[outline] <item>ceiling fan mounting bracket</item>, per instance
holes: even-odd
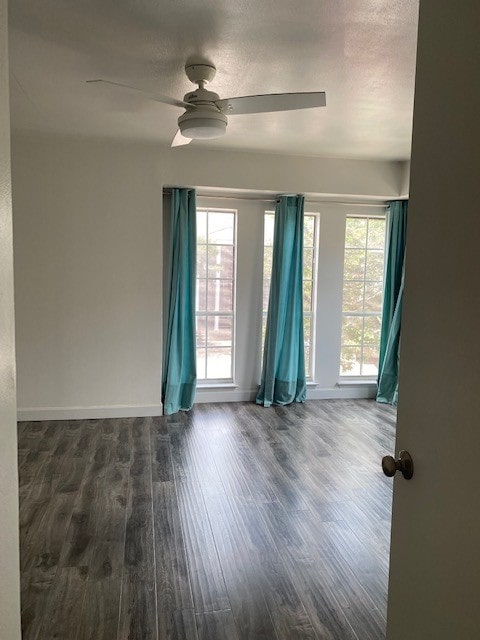
[[[202,64],[191,64],[185,66],[185,71],[187,76],[192,83],[202,86],[207,83],[212,81],[215,76],[216,72],[216,68],[212,65]]]

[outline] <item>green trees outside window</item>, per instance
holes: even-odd
[[[378,364],[381,324],[384,269],[385,217],[364,216],[360,217],[348,216],[346,222],[342,319],[342,337],[340,371],[340,376],[376,376],[378,372]]]

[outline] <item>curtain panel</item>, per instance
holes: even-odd
[[[164,414],[169,415],[182,410],[189,410],[193,406],[196,387],[196,334],[195,326],[196,264],[196,195],[194,189],[174,188],[172,192],[171,202],[170,239],[170,263],[168,272],[168,302],[164,340],[163,372],[162,379],[162,401]]]
[[[388,243],[382,319],[379,362],[377,401],[392,404],[397,404],[398,390],[399,356],[402,308],[404,284],[404,271],[406,240],[408,201],[390,201],[387,212],[387,231]]]
[[[256,402],[266,407],[275,404],[285,405],[294,402],[303,402],[306,397],[303,312],[303,242],[304,196],[281,196],[277,201],[275,213],[272,270],[269,298],[261,383]]]

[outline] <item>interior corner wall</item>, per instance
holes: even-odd
[[[10,162],[10,134],[7,33],[7,0],[0,0],[0,294],[1,298],[0,331],[0,498],[0,638],[7,640],[20,640],[20,591],[19,566],[18,499],[17,447],[16,426],[14,311],[12,221]]]
[[[161,381],[163,305],[162,268],[162,194],[164,185],[215,187],[228,190],[337,194],[375,200],[395,198],[401,193],[402,173],[398,163],[347,161],[193,149],[167,149],[153,145],[16,132],[12,140],[12,163],[18,391],[19,418],[24,419],[61,419],[153,415],[161,413]],[[326,347],[319,362],[332,361],[336,344]]]

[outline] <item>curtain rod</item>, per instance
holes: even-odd
[[[312,199],[305,197],[306,202],[314,204],[333,204],[345,206],[353,206],[376,207],[385,208],[387,204],[386,202],[374,202],[370,203],[364,202],[352,202],[321,199]],[[235,196],[208,194],[202,194],[201,192],[196,194],[198,198],[224,199],[227,200],[243,200],[256,202],[275,203],[279,197],[266,198],[262,198],[251,196]],[[164,195],[171,195],[172,190],[168,188],[163,190]]]

